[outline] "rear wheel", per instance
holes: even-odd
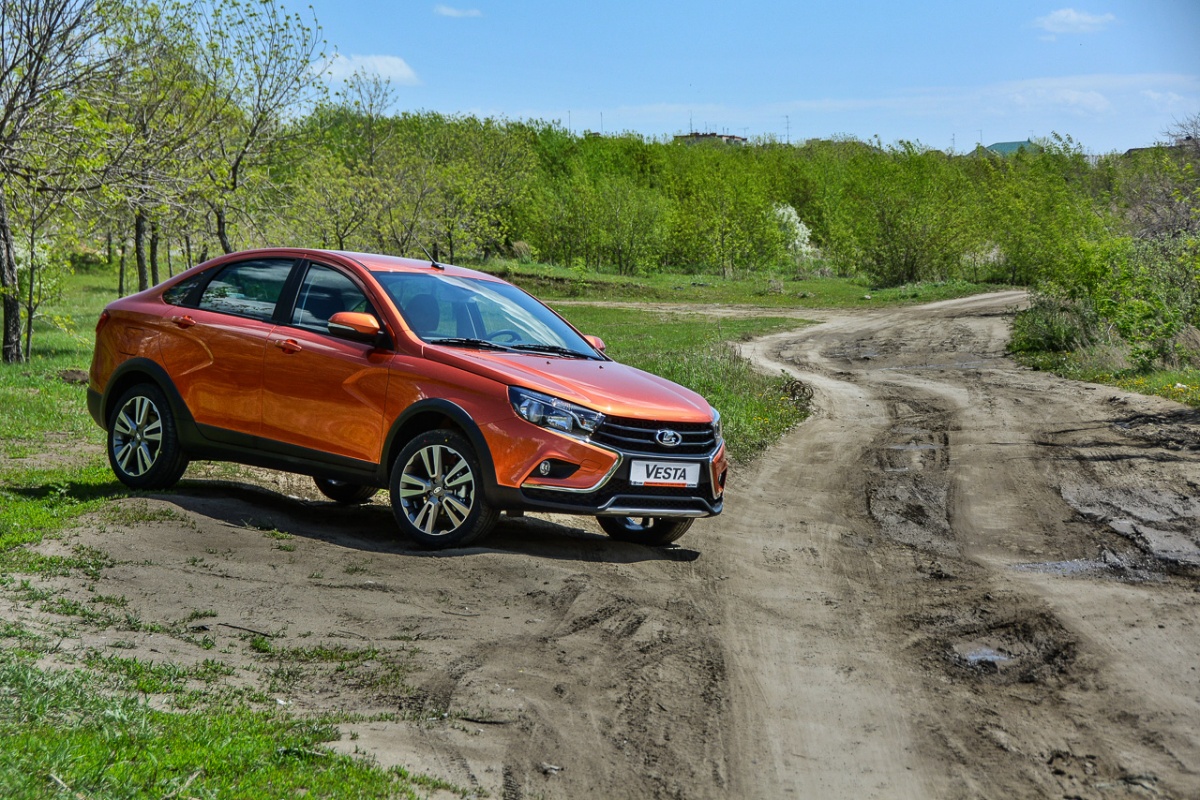
[[[691,526],[694,520],[689,518],[639,517],[618,517],[600,516],[597,520],[604,532],[614,539],[650,546],[663,546],[677,541]]]
[[[392,468],[390,486],[392,507],[399,527],[409,536],[424,546],[438,548],[460,546],[479,540],[490,531],[500,513],[488,505],[483,494],[482,474],[478,460],[469,442],[457,432],[446,430],[435,430],[418,435],[402,449]]]
[[[162,390],[154,384],[145,383],[133,386],[124,392],[118,400],[108,424],[107,451],[110,464],[117,478],[129,488],[144,490],[167,489],[174,485],[186,470],[188,460],[179,442],[177,428],[168,402]]]
[[[365,485],[333,479],[314,477],[314,482],[318,490],[328,498],[340,504],[347,505],[355,505],[364,503],[370,500],[378,491],[377,487]]]

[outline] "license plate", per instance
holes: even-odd
[[[687,463],[651,461],[632,461],[630,469],[630,484],[637,486],[694,487],[698,485],[701,464],[694,462]]]

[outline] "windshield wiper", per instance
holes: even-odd
[[[463,337],[447,337],[437,339],[427,340],[427,343],[432,344],[452,346],[471,347],[476,347],[484,349],[503,351],[511,351],[515,348],[484,339]]]
[[[541,352],[575,358],[592,359],[592,355],[575,351],[571,349],[557,345],[545,344],[514,344],[510,349],[524,351]]]

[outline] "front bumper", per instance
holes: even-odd
[[[692,518],[714,516],[722,512],[724,486],[728,467],[724,446],[722,442],[712,453],[702,456],[675,456],[612,450],[615,462],[608,474],[595,486],[583,488],[567,488],[532,479],[527,480],[519,487],[525,509],[597,516]],[[630,482],[630,463],[636,459],[698,463],[702,466],[697,487],[666,487],[636,486]]]

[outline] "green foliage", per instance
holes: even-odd
[[[1143,240],[1113,238],[1096,245],[1082,244],[1075,267],[1045,280],[1046,291],[1014,322],[1013,352],[1063,352],[1079,349],[1107,337],[1119,343],[1136,369],[1146,371],[1158,366],[1174,367],[1200,357],[1183,346],[1179,338],[1190,325],[1193,330],[1200,322],[1200,239]]]
[[[1091,268],[1089,245],[1105,240],[1109,226],[1106,210],[1092,197],[1089,179],[1090,166],[1080,147],[1068,138],[1056,138],[1035,151],[1023,150],[1008,158],[989,158],[985,160],[986,194],[983,210],[987,240],[997,246],[1010,283],[1028,285],[1049,282],[1061,285],[1074,285],[1088,281],[1079,271]]]
[[[418,787],[464,793],[439,781],[412,777],[400,769],[386,770],[366,761],[335,753],[323,745],[339,738],[337,727],[324,720],[297,718],[235,706],[217,706],[179,714],[155,710],[135,695],[124,692],[100,693],[87,673],[44,671],[27,659],[0,652],[0,685],[6,686],[6,701],[0,708],[0,734],[7,745],[0,750],[0,794],[13,800],[63,795],[94,797],[246,797],[267,798],[416,797]],[[128,659],[107,658],[94,661],[94,666],[118,679],[130,692],[169,689],[185,678],[203,678],[203,669],[187,671],[168,665],[152,665]]]
[[[903,142],[899,147],[859,153],[851,162],[853,181],[852,193],[855,223],[856,249],[862,254],[863,266],[877,286],[895,286],[926,280],[942,280],[958,277],[963,260],[978,238],[971,227],[974,204],[971,194],[973,188],[963,172],[944,153]]]
[[[1088,301],[1073,301],[1046,294],[1036,294],[1030,307],[1015,318],[1009,348],[1013,353],[1060,353],[1072,351],[1093,344],[1099,338],[1098,321],[1094,309]]]

